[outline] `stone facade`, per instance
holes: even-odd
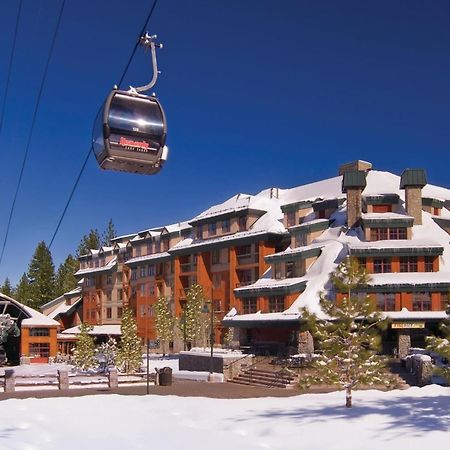
[[[399,358],[405,358],[408,354],[408,352],[411,346],[411,340],[410,331],[408,330],[402,330],[398,332],[398,354]]]
[[[422,187],[406,187],[405,190],[406,210],[408,215],[414,217],[414,225],[422,225]]]
[[[347,225],[349,228],[358,227],[361,217],[362,209],[362,201],[361,188],[347,188]]]
[[[310,354],[314,353],[314,345],[313,338],[310,332],[308,331],[303,331],[299,333],[298,340],[298,353],[305,354]]]

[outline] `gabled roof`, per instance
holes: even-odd
[[[78,270],[75,274],[77,276],[93,273],[96,273],[108,271],[115,267],[117,264],[117,257],[113,257],[106,265],[100,267],[96,267],[83,269]]]

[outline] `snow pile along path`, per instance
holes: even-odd
[[[205,449],[224,450],[289,449],[322,450],[328,448],[335,450],[346,450],[358,448],[366,450],[386,450],[434,448],[444,448],[450,434],[450,389],[433,385],[423,388],[414,388],[404,391],[380,392],[375,390],[354,392],[354,407],[350,409],[344,407],[345,396],[343,392],[304,395],[286,398],[266,398],[235,400],[166,396],[126,396],[112,395],[70,398],[8,400],[0,402],[0,414],[2,418],[0,429],[0,449],[68,450],[81,448],[134,449],[169,449],[198,450]]]

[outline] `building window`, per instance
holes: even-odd
[[[413,293],[412,300],[413,311],[431,311],[431,294],[428,292],[420,292],[418,293]]]
[[[238,219],[238,225],[239,231],[246,231],[247,227],[247,217],[245,216],[239,216]]]
[[[202,239],[203,237],[203,227],[202,225],[198,225],[196,231],[196,238],[198,239]]]
[[[220,264],[220,250],[213,250],[211,253],[211,263],[214,264]]]
[[[29,333],[30,336],[50,336],[50,330],[47,328],[30,328]]]
[[[308,244],[307,240],[308,241],[307,237],[308,237],[307,233],[300,233],[302,234],[297,234],[295,237],[295,247],[300,247],[309,245]]]
[[[112,275],[107,275],[106,283],[107,285],[111,285],[112,283]]]
[[[434,270],[434,261],[435,257],[433,256],[425,256],[424,259],[424,264],[425,272],[433,272]]]
[[[390,228],[389,231],[389,238],[390,240],[394,240],[407,239],[407,229],[404,227],[400,228]]]
[[[275,263],[274,266],[274,271],[275,279],[281,279],[282,275],[281,274],[281,264],[279,263]]]
[[[326,217],[326,210],[322,209],[318,211],[318,218],[321,219],[325,219]]]
[[[110,308],[106,308],[106,317],[107,319],[111,319],[112,317],[112,309]]]
[[[149,266],[148,264],[148,276],[154,276],[155,272],[155,268],[154,264],[150,264]]]
[[[155,242],[155,253],[160,253],[161,251],[161,243],[159,240]]]
[[[257,311],[257,298],[255,297],[251,297],[249,298],[245,298],[241,299],[242,304],[242,308],[243,314],[249,314],[256,313]]]
[[[377,293],[376,295],[377,309],[379,311],[395,311],[395,294],[393,293]]]
[[[154,284],[150,284],[149,287],[149,293],[150,295],[154,295],[155,293],[155,286]]]
[[[358,259],[358,263],[359,267],[365,270],[367,270],[367,259],[364,257],[359,257]]]
[[[50,355],[50,343],[30,343],[29,346],[29,356],[32,357],[49,357]]]
[[[417,257],[400,257],[400,272],[417,272],[418,270],[418,264]]]
[[[296,217],[295,211],[288,211],[286,214],[286,219],[287,227],[290,227],[296,225],[295,215]]]
[[[140,294],[141,296],[145,296],[145,284],[141,284],[140,287]]]
[[[392,271],[391,264],[391,260],[388,258],[374,258],[373,263],[374,269],[374,273],[391,273]]]
[[[441,292],[440,296],[441,300],[441,310],[446,311],[450,308],[450,292],[446,291],[448,292]]]
[[[140,277],[143,278],[146,276],[146,266],[141,266],[140,269]]]
[[[283,296],[272,296],[274,297],[269,297],[269,311],[270,313],[275,312],[280,312],[284,311],[285,307],[285,297]]]
[[[219,299],[214,299],[213,301],[212,299],[213,305],[213,311],[216,312],[220,312],[222,311],[221,306],[221,300]]]
[[[295,276],[294,273],[294,262],[292,261],[287,261],[285,266],[286,274],[286,278],[292,278]]]
[[[386,228],[372,228],[370,229],[371,237],[371,241],[383,240],[387,240],[388,238],[388,229]]]
[[[222,227],[222,233],[226,233],[230,232],[231,227],[230,226],[230,219],[224,219],[222,222],[221,229]]]
[[[135,255],[136,257],[140,257],[141,255],[141,246],[137,246],[135,249]]]
[[[122,272],[118,272],[116,276],[117,278],[117,282],[122,282],[123,277],[123,273]]]
[[[112,292],[113,291],[110,290],[106,291],[106,300],[109,302],[113,301],[112,300]]]
[[[213,222],[208,224],[208,236],[215,236],[216,234],[217,229],[216,228],[216,222]]]
[[[123,299],[123,289],[118,289],[118,301],[122,301]]]
[[[373,213],[383,213],[392,212],[392,204],[381,204],[379,205],[373,205],[372,208]]]
[[[137,278],[137,269],[135,268],[133,268],[131,274],[131,280],[136,280]]]
[[[213,287],[217,289],[218,288],[222,287],[221,286],[222,277],[220,273],[218,274],[213,274]]]
[[[118,307],[117,310],[117,318],[122,318],[123,309],[122,307]]]

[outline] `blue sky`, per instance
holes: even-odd
[[[399,1],[207,0],[160,0],[148,28],[165,44],[158,56],[162,74],[155,89],[165,109],[169,129],[168,144],[172,153],[162,173],[151,177],[101,171],[92,156],[51,251],[58,265],[91,227],[104,228],[111,216],[120,234],[184,220],[238,192],[254,193],[271,186],[290,187],[337,175],[338,164],[359,158],[371,161],[377,169],[400,173],[406,167],[426,167],[430,183],[450,187],[450,4],[446,1]],[[0,275],[0,283],[7,276],[15,283],[26,268],[39,240],[49,242],[90,143],[92,123],[100,104],[120,77],[153,0],[67,0],[50,67]],[[0,239],[2,243],[9,211],[22,160],[34,106],[61,0],[24,0],[0,147],[0,212]],[[3,99],[7,66],[19,0],[4,0],[0,6],[0,99]],[[149,55],[138,50],[122,87],[144,84],[152,76]]]

